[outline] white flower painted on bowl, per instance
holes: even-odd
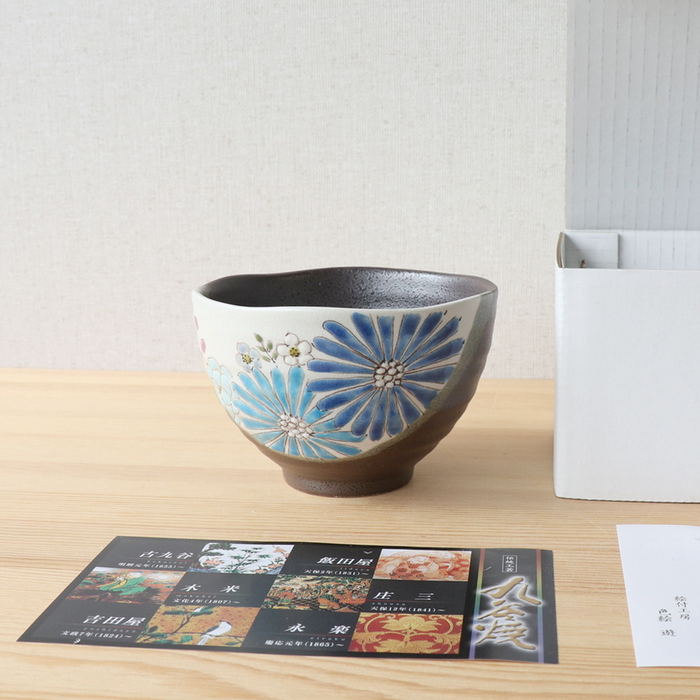
[[[258,350],[250,347],[247,343],[239,342],[237,346],[236,362],[242,367],[249,372],[253,370],[253,368],[260,368],[260,360],[261,356]]]
[[[298,336],[293,333],[288,333],[284,338],[284,343],[278,344],[276,350],[278,354],[287,366],[303,366],[308,364],[313,358],[311,353],[312,347],[308,341],[302,340],[300,341]]]

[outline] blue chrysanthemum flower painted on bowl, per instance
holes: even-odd
[[[395,489],[409,483],[415,466],[449,433],[475,393],[490,348],[498,291],[494,283],[476,276],[415,270],[371,267],[335,267],[266,274],[245,274],[215,279],[195,290],[192,294],[199,346],[219,399],[245,436],[283,469],[286,482],[303,492],[331,496],[363,496]]]
[[[335,376],[310,380],[308,387],[311,391],[325,394],[317,403],[318,410],[334,412],[334,423],[338,429],[350,425],[350,433],[358,437],[368,435],[373,442],[386,436],[394,437],[422,415],[451,376],[465,341],[457,335],[460,319],[456,317],[446,320],[443,312],[434,312],[425,317],[411,313],[398,318],[387,315],[373,316],[357,312],[352,315],[353,330],[331,319],[322,325],[331,337],[316,337],[313,346],[332,359],[313,359],[308,366],[311,371]]]
[[[256,440],[277,452],[314,459],[334,459],[360,454],[360,449],[354,445],[363,439],[350,432],[341,431],[328,413],[312,403],[316,396],[308,389],[304,368],[295,365],[286,375],[276,366],[271,372],[269,377],[257,368],[239,373],[234,406],[239,412],[239,422]]]

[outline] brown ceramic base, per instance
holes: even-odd
[[[359,482],[355,480],[349,481],[332,481],[300,476],[291,469],[283,469],[283,475],[286,482],[295,489],[310,494],[331,497],[356,497],[373,495],[395,490],[404,486],[411,480],[414,470],[413,466],[407,467],[399,466],[381,477]]]
[[[419,429],[408,429],[399,440],[379,449],[351,459],[323,462],[308,460],[273,451],[251,439],[262,452],[282,468],[285,481],[294,488],[310,494],[329,497],[351,497],[366,496],[394,490],[406,485],[412,478],[415,465],[429,453],[450,430],[466,407],[467,403],[444,409],[431,415],[422,422]]]

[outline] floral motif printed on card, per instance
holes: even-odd
[[[280,572],[294,545],[285,544],[277,545],[263,545],[222,542],[212,542],[205,546],[199,556],[197,564],[191,567],[189,571],[213,572],[239,574],[263,574],[274,575]]]
[[[413,615],[374,613],[361,613],[349,648],[350,652],[368,652],[414,654],[434,654],[447,655],[459,653],[463,622],[463,615]]]

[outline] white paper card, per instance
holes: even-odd
[[[637,666],[700,666],[700,532],[700,527],[669,525],[618,525],[617,529],[634,644]]]

